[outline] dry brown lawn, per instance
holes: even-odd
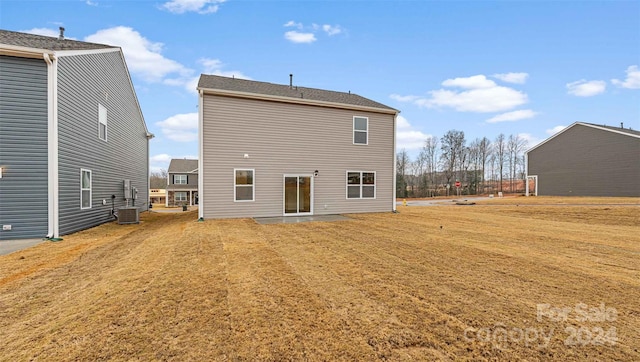
[[[384,213],[351,215],[350,221],[260,225],[249,219],[196,221],[196,212],[172,214],[146,213],[140,225],[108,224],[65,237],[62,242],[48,243],[0,257],[0,360],[140,360],[210,361],[233,360],[605,360],[640,361],[640,208],[634,199],[626,206],[557,206],[535,205],[541,198],[522,199],[511,205],[399,207],[399,214]],[[599,203],[620,203],[601,198]]]

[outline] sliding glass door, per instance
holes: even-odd
[[[284,215],[303,215],[312,213],[313,181],[312,175],[284,175]]]

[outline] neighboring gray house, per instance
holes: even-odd
[[[198,160],[188,159],[172,159],[169,166],[168,171],[166,206],[170,206],[197,205],[199,201],[198,198]]]
[[[537,179],[537,195],[572,196],[625,196],[636,197],[640,196],[640,132],[635,130],[580,122],[576,122],[526,152],[528,177]]]
[[[134,204],[144,210],[148,208],[148,141],[152,136],[147,130],[125,62],[122,51],[119,47],[70,40],[57,38],[0,30],[0,226],[0,240],[23,238],[57,237],[113,220],[112,205],[116,208],[126,205],[122,181],[127,178],[139,192]]]
[[[395,120],[399,111],[355,94],[245,80],[203,74],[199,81],[199,193],[200,199],[199,216],[204,218],[258,217],[394,211],[395,207]]]

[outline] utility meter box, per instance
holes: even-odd
[[[124,181],[123,179],[123,187],[124,199],[127,200],[131,198],[131,182],[129,179],[125,179]]]

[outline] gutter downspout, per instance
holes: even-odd
[[[154,134],[150,133],[147,132],[145,136],[146,137],[147,145],[146,143],[147,149],[147,156],[146,160],[147,164],[146,166],[147,174],[147,211],[150,211],[151,206],[150,185],[150,148],[149,144],[151,139],[155,138]]]
[[[198,195],[199,201],[198,214],[199,218],[198,221],[204,221],[204,210],[206,202],[205,195],[203,191],[204,187],[204,175],[203,158],[204,150],[203,152],[204,145],[203,141],[204,137],[203,120],[203,115],[204,91],[199,89],[198,119],[199,141],[198,169]]]
[[[57,59],[54,52],[53,54],[43,53],[43,58],[47,64],[48,83],[47,88],[48,118],[48,231],[47,238],[54,241],[61,240],[59,237],[59,176],[58,153],[58,110],[57,77]]]
[[[396,136],[397,128],[396,130],[397,122],[397,117],[398,113],[395,113],[393,120],[393,131],[394,129],[393,138],[393,168],[392,173],[393,177],[392,188],[392,211],[397,213],[396,198],[396,187],[397,177],[396,172],[397,174],[396,166],[397,168],[396,161]]]

